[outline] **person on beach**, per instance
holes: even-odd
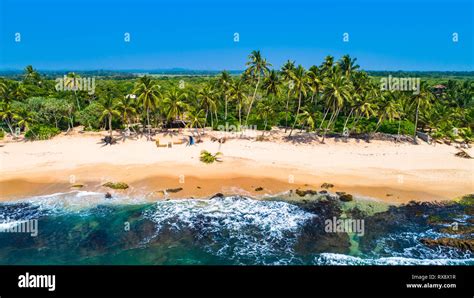
[[[189,139],[188,146],[194,145],[195,144],[193,136],[189,136]]]

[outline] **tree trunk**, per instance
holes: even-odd
[[[399,119],[398,131],[397,134],[397,141],[401,140],[400,139],[400,132],[401,120],[401,116]]]
[[[330,121],[329,119],[328,124],[323,134],[322,144],[323,142],[324,144],[326,134],[329,128],[335,119],[337,119],[338,113],[339,115],[340,108],[336,109],[338,110],[335,110],[331,116]]]
[[[241,106],[239,106],[239,124],[242,125],[241,116]]]
[[[224,96],[225,102],[225,117],[224,117],[227,122],[227,114],[228,108],[227,95]]]
[[[263,137],[266,130],[267,124],[267,118],[265,118],[264,127],[264,129],[262,133],[262,137]]]
[[[322,121],[319,127],[319,129],[320,131],[322,127],[329,111],[331,109],[327,108],[322,120]]]
[[[246,118],[245,125],[247,125],[250,112],[251,112],[252,106],[255,99],[258,88],[258,86],[260,82],[260,73],[258,76],[257,82],[252,99],[248,110]]]
[[[110,113],[109,118],[109,130],[110,136],[112,139],[112,116]]]
[[[352,114],[354,110],[354,108],[351,108],[351,110],[345,122],[343,129],[343,134],[345,130],[348,122],[350,118],[350,117]]]
[[[149,112],[149,108],[147,108],[147,140],[150,140],[151,136],[150,135],[150,127]]]
[[[416,111],[415,119],[414,136],[414,143],[416,143],[417,134],[417,130],[418,116],[419,111],[420,99],[418,99],[418,101]]]
[[[296,125],[299,114],[300,109],[301,105],[301,89],[299,90],[298,105],[297,112],[296,114],[294,123],[290,131],[289,136],[291,136],[292,132],[294,129],[295,125]]]
[[[286,107],[285,128],[285,133],[287,132],[288,124],[288,115],[290,95],[290,90],[288,93]]]
[[[10,131],[12,138],[14,135],[13,129],[10,122],[6,119],[5,120],[5,121]]]

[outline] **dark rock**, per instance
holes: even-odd
[[[112,196],[108,191],[105,195],[105,198],[109,199],[113,197]]]
[[[254,191],[263,191],[263,187],[258,187],[254,189],[256,190]]]
[[[326,190],[323,190],[319,191],[319,194],[326,194],[329,192]]]
[[[353,196],[350,194],[348,194],[344,192],[336,192],[337,196],[338,195],[340,200],[344,202],[348,202],[353,200]]]
[[[318,193],[317,191],[313,190],[303,190],[297,189],[296,188],[295,193],[298,195],[302,197],[304,197],[304,196],[309,194],[310,195],[317,195]]]
[[[166,189],[166,192],[172,193],[176,193],[183,190],[183,188],[181,187],[177,188],[174,188]]]
[[[457,248],[462,250],[474,252],[474,239],[470,239],[448,238],[441,238],[435,239],[423,238],[419,240],[424,244],[428,246],[445,246]]]
[[[321,188],[326,189],[333,188],[334,186],[334,184],[328,183],[323,183],[321,186]]]
[[[305,255],[311,255],[315,253],[329,252],[330,253],[348,253],[350,248],[350,240],[347,233],[329,233],[325,231],[326,220],[334,217],[339,218],[342,213],[339,201],[333,198],[328,196],[326,200],[300,200],[294,204],[309,212],[317,215],[305,222],[295,245],[295,251],[300,254]]]
[[[222,198],[225,196],[221,193],[217,193],[211,197],[211,199],[218,198]]]
[[[440,229],[440,232],[443,233],[451,234],[464,235],[474,235],[474,226],[470,225],[461,225],[457,224],[459,225],[451,225],[451,226]]]

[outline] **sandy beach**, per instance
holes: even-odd
[[[282,131],[272,131],[265,141],[255,141],[255,135],[244,138],[219,132],[207,133],[202,142],[193,146],[175,145],[170,148],[157,148],[154,141],[147,141],[145,137],[135,139],[119,140],[117,144],[104,146],[100,140],[107,132],[94,133],[90,132],[80,133],[76,131],[68,135],[63,133],[50,140],[29,142],[18,140],[3,140],[0,149],[0,200],[16,200],[27,196],[69,191],[73,185],[81,184],[83,190],[115,192],[101,185],[107,182],[125,182],[130,186],[128,190],[117,191],[130,195],[140,195],[153,200],[171,198],[207,197],[216,193],[249,195],[257,197],[281,193],[293,189],[311,189],[320,190],[323,183],[335,184],[329,191],[344,191],[357,196],[368,197],[396,204],[413,200],[420,201],[447,200],[474,192],[474,160],[456,157],[457,148],[443,144],[430,145],[423,142],[417,145],[387,141],[374,141],[329,139],[322,145],[314,135],[298,134],[294,140],[286,140]],[[222,162],[207,164],[198,161],[201,150],[223,153]],[[161,143],[177,142],[192,132],[156,134]],[[211,137],[228,137],[224,144],[212,141]],[[473,148],[466,150],[470,155],[474,155]]]

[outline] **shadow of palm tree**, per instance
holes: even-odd
[[[179,132],[178,131],[170,130],[165,130],[163,133],[164,136],[171,136],[169,137],[178,136],[179,134]]]
[[[283,140],[287,142],[290,142],[294,144],[310,144],[316,141],[319,141],[319,136],[315,134],[312,134],[306,133],[304,134],[298,134],[291,136],[287,136],[283,137]]]
[[[103,138],[96,144],[102,144],[101,148],[102,147],[104,147],[108,145],[113,145],[117,144],[117,139],[109,136],[107,136]]]

